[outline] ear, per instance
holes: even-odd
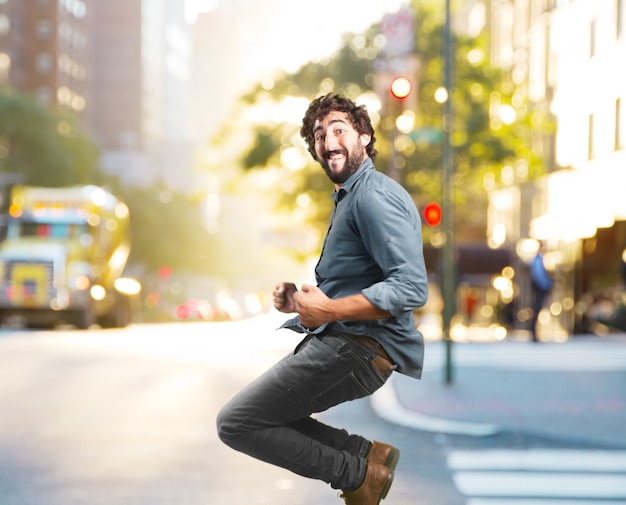
[[[360,140],[363,146],[364,147],[365,147],[370,144],[371,139],[371,135],[366,133],[364,133],[360,135]]]

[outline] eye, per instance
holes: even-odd
[[[320,134],[319,135],[315,135],[314,139],[316,143],[317,142],[323,142],[324,140],[324,136]]]

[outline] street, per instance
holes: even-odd
[[[238,322],[136,325],[120,330],[1,331],[0,336],[0,505],[310,505],[343,503],[327,484],[308,480],[234,452],[217,439],[214,422],[218,409],[232,394],[295,346],[299,337],[287,331],[274,331],[281,319],[273,315]],[[371,399],[352,402],[319,415],[320,420],[400,447],[401,457],[394,484],[384,505],[520,505],[626,503],[626,338],[588,339],[543,347],[528,343],[464,344],[455,347],[455,384],[443,385],[441,342],[428,342],[425,378],[417,382],[398,375]]]

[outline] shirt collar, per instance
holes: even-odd
[[[339,191],[335,191],[332,196],[335,201],[339,201],[345,194],[350,192],[357,181],[357,180],[361,178],[365,172],[371,169],[374,169],[373,160],[369,157],[367,157],[357,171],[350,176],[343,184]]]

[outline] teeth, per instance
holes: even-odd
[[[344,158],[347,153],[346,153],[341,150],[333,150],[335,151],[331,151],[326,154],[327,159],[331,160]]]

